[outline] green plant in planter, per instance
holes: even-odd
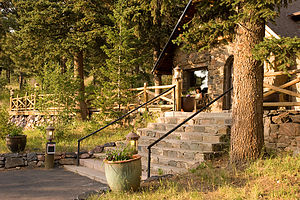
[[[20,152],[24,150],[26,145],[26,135],[22,135],[23,132],[21,128],[17,126],[13,123],[9,121],[9,115],[7,111],[2,107],[0,109],[0,135],[1,139],[6,139],[6,143],[9,150],[15,153],[18,152]]]
[[[117,148],[113,150],[108,151],[106,154],[106,160],[109,161],[121,161],[128,160],[133,158],[134,150],[128,146],[121,148]]]
[[[105,168],[105,173],[108,185],[109,185],[112,191],[126,191],[131,190],[136,191],[140,187],[141,175],[142,171],[141,164],[141,156],[133,153],[136,151],[128,146],[123,148],[118,148],[114,150],[107,152],[106,159],[104,160]]]

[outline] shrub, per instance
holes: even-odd
[[[1,107],[0,108],[0,136],[2,139],[6,137],[7,135],[14,136],[21,135],[22,133],[22,128],[18,127],[13,123],[9,121],[9,115],[5,108]]]
[[[108,151],[106,155],[106,160],[109,161],[121,161],[128,160],[133,158],[134,150],[128,146],[121,148],[117,148],[113,150]]]

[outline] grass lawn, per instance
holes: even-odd
[[[167,180],[152,182],[147,184],[143,183],[140,191],[133,193],[116,193],[112,192],[98,196],[93,196],[88,200],[133,200],[150,199],[154,200],[159,199],[184,200],[192,199],[225,200],[240,200],[247,199],[251,200],[260,199],[282,199],[295,200],[300,199],[300,156],[294,157],[287,155],[281,155],[273,158],[261,159],[251,164],[243,170],[229,168],[227,164],[228,159],[219,160],[200,165],[197,169],[190,170],[189,173],[179,175]]]
[[[97,146],[104,144],[108,142],[113,142],[121,140],[125,140],[125,136],[132,130],[129,128],[108,128],[85,140],[81,144],[81,151],[87,150],[91,150]],[[77,129],[75,128],[67,131],[63,138],[60,134],[59,138],[55,139],[57,143],[56,152],[73,152],[77,151],[77,140],[82,137],[92,132],[84,129],[81,125]],[[25,152],[45,152],[45,148],[47,140],[46,139],[46,134],[44,130],[38,129],[34,129],[32,130],[28,130],[24,131],[24,134],[27,135],[27,142]],[[6,146],[5,140],[0,140],[0,153],[8,153],[9,151]],[[97,130],[96,128],[92,130]],[[102,126],[98,127],[99,128]]]

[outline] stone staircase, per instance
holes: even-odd
[[[211,159],[222,154],[228,146],[231,122],[231,113],[227,113],[200,113],[180,128],[151,148],[151,175],[157,174],[162,175],[162,174],[187,172],[189,169],[197,167],[203,161]],[[147,167],[148,151],[146,147],[155,141],[167,132],[183,121],[194,113],[184,112],[164,112],[157,122],[148,124],[147,128],[138,129],[138,133],[141,137],[139,140],[139,153],[142,157],[143,172],[146,173]]]
[[[100,153],[98,154],[94,154],[94,158],[86,159],[81,159],[80,162],[80,166],[72,165],[64,165],[64,168],[69,171],[71,171],[80,175],[85,176],[91,179],[102,183],[107,184],[105,173],[103,160],[105,157],[105,153]]]

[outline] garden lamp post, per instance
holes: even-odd
[[[51,126],[49,126],[46,128],[46,132],[47,140],[50,142],[47,142],[46,146],[45,163],[45,167],[48,169],[54,168],[54,158],[56,143],[51,141],[54,139],[54,134],[55,128]]]
[[[138,153],[138,140],[140,137],[140,136],[133,132],[129,133],[126,137],[127,142],[128,140],[129,145],[133,150],[134,148],[134,153]]]

